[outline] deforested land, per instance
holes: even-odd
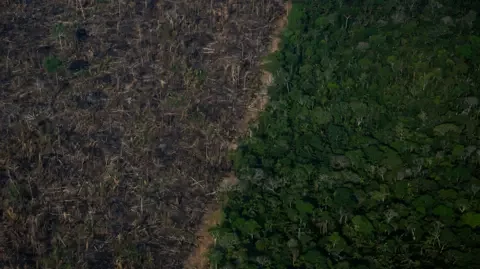
[[[283,2],[270,0],[240,1],[201,0],[197,1],[159,0],[140,1],[118,0],[83,0],[21,1],[5,0],[0,6],[0,268],[181,268],[197,244],[196,233],[209,203],[216,199],[220,182],[231,170],[231,161],[228,156],[230,146],[243,133],[240,128],[261,83],[261,61],[268,52],[277,19],[284,15]]]

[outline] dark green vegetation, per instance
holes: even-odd
[[[69,268],[126,269],[180,269],[196,244],[196,232],[208,203],[212,201],[219,182],[231,168],[227,149],[239,134],[237,123],[241,123],[260,81],[260,60],[267,52],[274,19],[283,14],[283,7],[274,0],[185,0],[0,0],[0,269],[65,269]]]
[[[276,72],[276,83],[271,89],[271,102],[254,129],[253,136],[245,140],[235,155],[236,170],[241,183],[230,195],[224,214],[223,224],[211,230],[217,241],[210,257],[214,268],[480,268],[480,105],[480,18],[476,17],[480,7],[478,1],[409,1],[378,0],[364,1],[330,1],[307,0],[294,4],[283,40],[282,50],[271,57],[270,69]]]

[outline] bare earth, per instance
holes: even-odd
[[[266,102],[266,92],[257,93],[270,78],[269,74],[261,75],[260,59],[277,46],[271,35],[284,25],[275,22],[285,14],[283,4],[274,0],[202,0],[194,1],[152,0],[144,1],[122,0],[76,0],[20,1],[6,0],[0,4],[0,128],[0,268],[181,268],[196,246],[204,250],[196,251],[201,258],[212,241],[196,241],[219,218],[208,214],[197,234],[205,212],[213,212],[218,206],[208,207],[217,195],[218,187],[231,170],[228,152],[232,145],[247,129],[247,125]],[[205,266],[205,262],[192,262],[192,266]]]

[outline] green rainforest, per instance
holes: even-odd
[[[209,254],[212,268],[333,268],[337,269],[402,268],[480,268],[480,13],[480,1],[428,0],[304,0],[294,2],[289,15],[289,23],[282,36],[281,51],[269,56],[265,68],[275,74],[275,82],[269,89],[270,103],[252,130],[252,135],[244,139],[233,156],[236,172],[241,182],[228,193],[228,201],[224,206],[222,224],[210,230],[216,241]]]

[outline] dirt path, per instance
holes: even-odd
[[[218,201],[214,201],[211,205],[208,206],[208,210],[203,219],[202,224],[197,234],[197,246],[185,264],[185,269],[207,269],[209,266],[207,255],[209,247],[214,243],[214,239],[211,235],[208,230],[215,225],[219,224],[221,217],[222,204]],[[264,110],[268,101],[268,87],[273,81],[273,76],[270,72],[264,71],[261,78],[262,85],[263,85],[250,105],[244,119],[239,125],[240,133],[242,134],[246,134],[250,123],[258,118],[260,112]],[[276,27],[272,36],[272,42],[269,49],[270,52],[274,52],[278,50],[281,41],[280,34],[287,24],[288,15],[292,5],[291,1],[288,1],[285,5],[285,11],[284,16],[280,17],[275,23]],[[220,187],[223,188],[235,185],[238,181],[234,174],[228,175],[230,176],[225,177]],[[233,150],[237,149],[237,144],[235,140],[229,147]]]

